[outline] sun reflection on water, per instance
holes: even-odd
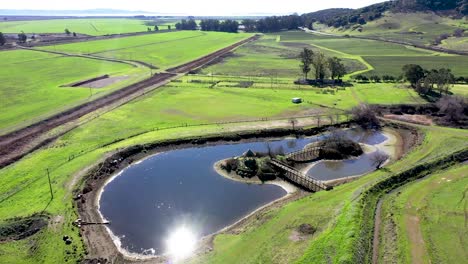
[[[195,251],[196,247],[197,240],[196,236],[193,231],[185,226],[181,226],[173,231],[169,236],[166,242],[167,250],[168,255],[175,261],[184,259],[188,257]]]

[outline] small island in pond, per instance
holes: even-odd
[[[307,145],[304,149],[290,153],[285,153],[281,147],[277,149],[272,149],[268,144],[268,150],[264,153],[248,150],[242,156],[236,157],[222,161],[219,165],[220,169],[231,175],[234,174],[245,180],[253,179],[257,179],[262,182],[271,181],[282,178],[309,191],[329,190],[332,188],[324,184],[320,181],[314,179],[304,174],[300,169],[305,164],[315,162],[321,160],[342,160],[357,157],[363,154],[364,152],[360,144],[346,137],[342,131],[334,131],[326,139]]]

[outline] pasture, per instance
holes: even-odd
[[[18,21],[6,21],[0,22],[0,32],[7,33],[19,33],[23,31],[28,34],[49,33],[64,33],[65,29],[67,29],[72,32],[94,36],[138,32],[146,32],[148,26],[146,25],[147,21],[138,19],[110,18],[93,18],[79,19],[76,18],[72,19],[60,19],[40,20]],[[161,29],[165,29],[163,26]]]
[[[0,121],[0,131],[19,125],[24,125],[28,123],[61,111],[74,105],[88,101],[138,79],[141,70],[125,64],[82,58],[66,57],[40,52],[24,50],[0,52],[0,65],[2,69],[0,73],[1,82],[0,87],[1,108]],[[113,76],[128,76],[127,80],[99,89],[91,89],[80,87],[60,87],[68,84],[100,76],[106,74]]]
[[[125,60],[132,60],[141,61],[162,69],[173,67],[198,58],[225,47],[251,36],[251,34],[236,34],[213,32],[185,31],[179,31],[177,32],[163,33],[104,40],[93,41],[52,46],[42,47],[42,49],[77,54],[90,54],[107,58],[115,58]]]

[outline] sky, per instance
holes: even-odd
[[[0,9],[67,10],[74,10],[97,9],[101,8],[140,11],[145,11],[159,13],[177,14],[198,15],[237,15],[260,14],[288,14],[296,12],[300,14],[330,8],[357,8],[384,1],[382,0],[288,0],[284,1],[272,0],[236,0],[232,1],[210,0],[108,0],[17,0],[11,1],[5,0],[1,0]]]

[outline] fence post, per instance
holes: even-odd
[[[46,169],[47,173],[47,174],[49,185],[51,197],[51,200],[53,200],[53,194],[52,187],[51,183],[50,176],[49,168]]]

